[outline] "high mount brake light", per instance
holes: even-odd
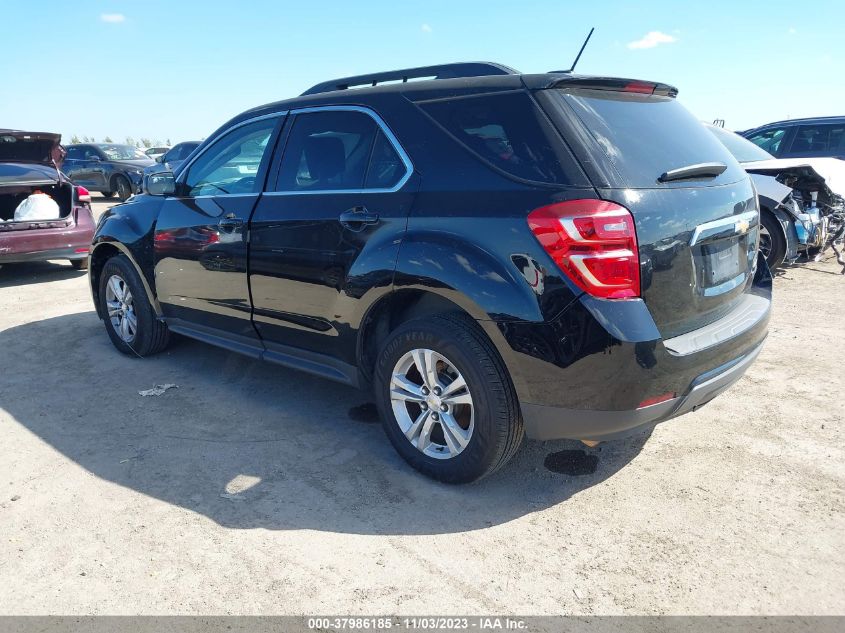
[[[623,87],[623,92],[646,94],[650,95],[653,94],[656,88],[656,84],[645,82],[641,82],[633,81],[635,82],[630,82]]]
[[[615,203],[599,200],[573,200],[541,207],[531,212],[528,217],[528,224],[540,243],[561,270],[580,288],[592,296],[607,299],[625,299],[640,296],[639,256],[633,216],[627,209]]]

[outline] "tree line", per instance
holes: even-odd
[[[124,144],[134,146],[138,148],[146,148],[164,146],[170,147],[172,145],[169,138],[163,142],[158,139],[152,140],[148,138],[142,138],[137,140],[132,137],[128,136],[124,139]],[[91,136],[79,136],[74,134],[71,138],[71,144],[86,143],[93,143],[97,142],[95,138]],[[116,142],[110,136],[106,136],[99,142],[108,143],[112,143]]]

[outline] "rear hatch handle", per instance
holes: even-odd
[[[668,182],[672,181],[708,178],[716,177],[720,175],[727,169],[727,165],[716,162],[711,163],[703,163],[695,164],[671,170],[663,173],[658,179],[659,182]]]

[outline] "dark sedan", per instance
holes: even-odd
[[[62,163],[61,135],[50,133],[27,132],[16,130],[0,130],[0,264],[57,259],[67,259],[78,269],[85,269],[95,227],[89,202],[90,194],[84,187],[72,185],[59,170]]]
[[[67,146],[67,155],[64,162],[63,170],[74,183],[84,186],[89,190],[99,192],[107,198],[117,194],[121,201],[128,199],[132,194],[140,192],[145,168],[157,163],[134,146],[118,144],[102,143],[100,144],[78,144]]]

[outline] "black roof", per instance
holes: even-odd
[[[673,97],[677,95],[677,89],[667,84],[624,78],[582,75],[561,71],[533,74],[523,74],[507,66],[491,62],[462,62],[458,63],[396,70],[335,79],[317,84],[298,96],[256,107],[232,119],[227,125],[246,119],[281,110],[334,103],[357,104],[365,103],[371,97],[382,94],[399,93],[430,92],[434,88],[449,91],[487,88],[492,90],[539,89],[561,87],[566,83],[588,88],[622,90],[628,83],[651,84],[655,87],[655,93]]]
[[[823,123],[845,123],[845,116],[827,116],[825,117],[810,117],[782,120],[763,124],[746,130],[748,132],[759,129],[777,125],[786,126],[802,124]]]

